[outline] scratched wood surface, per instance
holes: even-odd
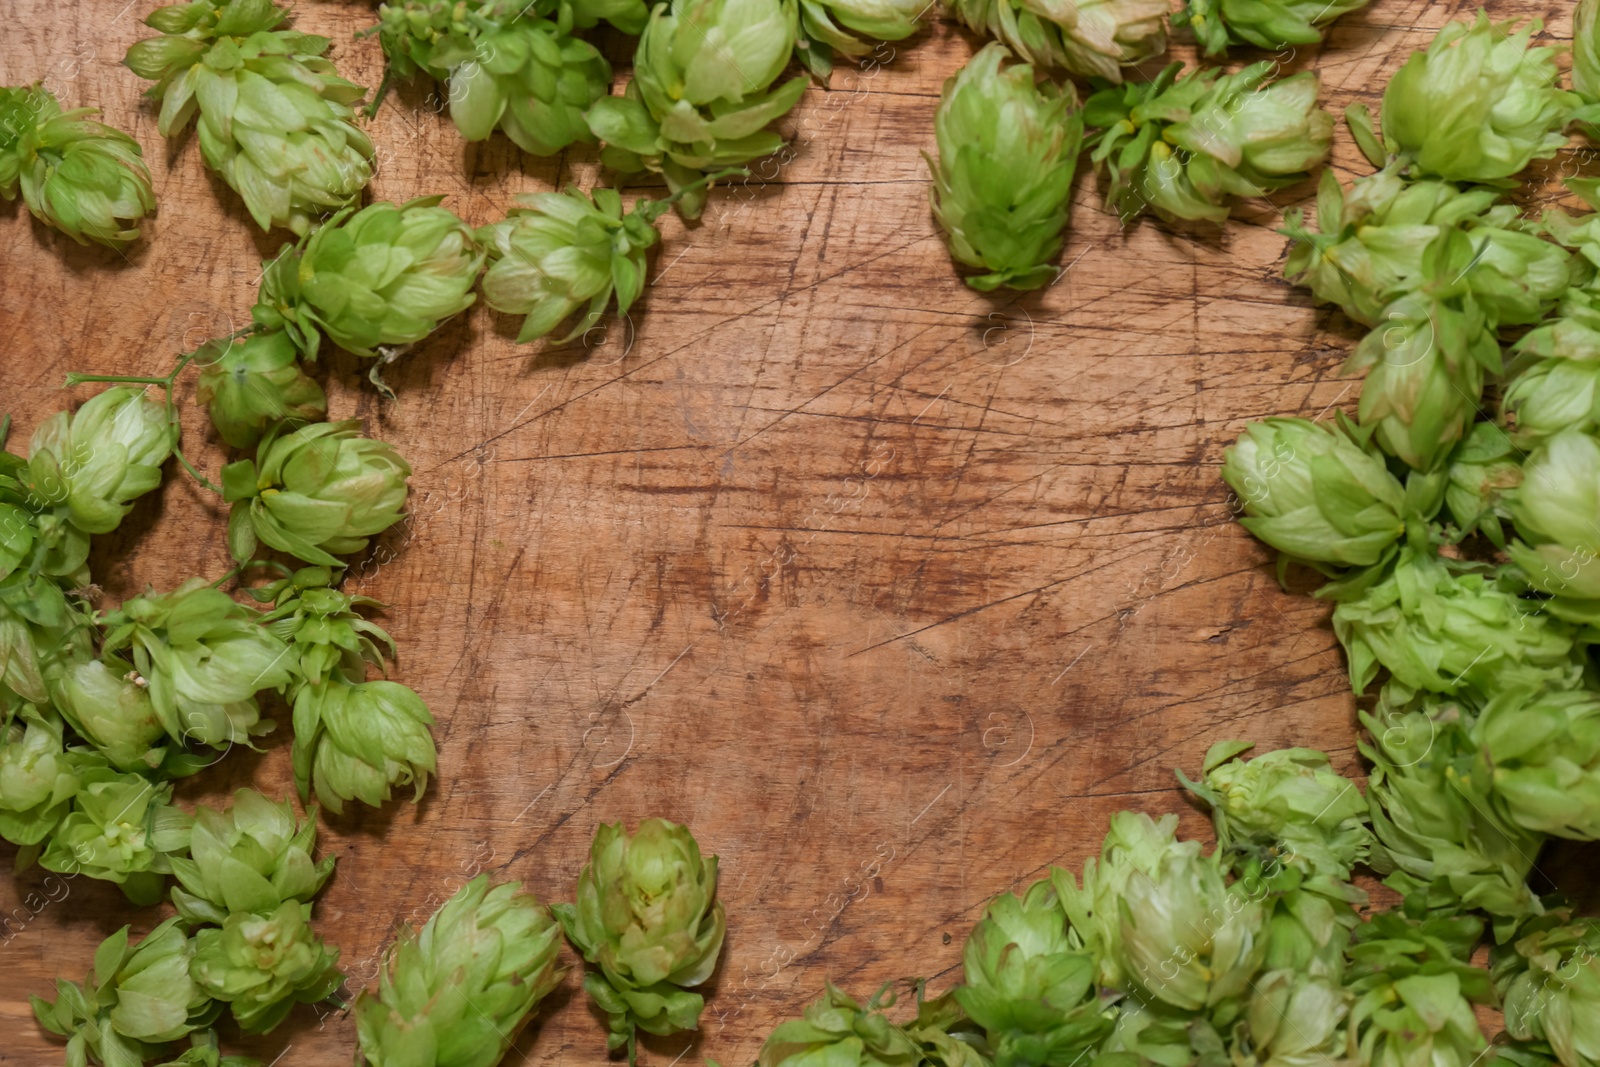
[[[939,85],[972,52],[973,39],[941,22],[807,95],[789,122],[796,158],[714,198],[702,224],[686,229],[669,216],[650,286],[632,318],[564,349],[515,346],[516,321],[474,307],[391,371],[400,400],[381,403],[348,357],[323,363],[335,416],[359,415],[414,462],[411,515],[355,571],[354,584],[384,602],[402,654],[394,676],[416,687],[439,716],[440,777],[424,802],[323,818],[325,845],[340,861],[315,917],[361,988],[400,917],[422,917],[477,871],[524,879],[544,900],[566,897],[597,822],[661,815],[689,823],[721,861],[730,935],[699,1038],[649,1041],[645,1059],[748,1063],[768,1029],[814,997],[826,976],[861,994],[905,974],[954,979],[963,939],[988,897],[1093,853],[1114,810],[1180,811],[1186,832],[1204,836],[1208,822],[1174,789],[1173,766],[1193,769],[1215,739],[1316,745],[1353,772],[1353,702],[1322,605],[1278,589],[1265,553],[1233,524],[1217,469],[1222,449],[1246,420],[1350,405],[1355,389],[1337,370],[1356,333],[1281,281],[1280,209],[1309,200],[1310,183],[1245,206],[1221,233],[1116,224],[1090,175],[1079,176],[1065,276],[1042,294],[988,298],[961,286],[929,216],[924,162]],[[246,322],[261,259],[285,238],[257,233],[236,197],[203,169],[192,135],[165,142],[121,57],[152,2],[21,0],[8,11],[0,85],[43,79],[70,106],[96,104],[145,146],[161,213],[128,256],[72,245],[11,206],[0,213],[0,408],[15,415],[14,449],[53,411],[88,394],[60,391],[65,371],[164,373],[178,353]],[[50,882],[36,870],[0,879],[0,911],[11,917],[0,956],[0,1064],[59,1063],[60,1050],[33,1027],[26,1000],[59,973],[81,978],[99,938],[130,921],[143,932],[165,913],[131,908],[107,884]],[[439,191],[472,224],[499,218],[514,194],[596,176],[592,149],[537,161],[500,139],[466,146],[419,85],[400,92],[372,124],[382,163],[371,195],[396,200]],[[105,601],[227,568],[220,502],[179,476],[94,552]],[[1319,69],[1329,107],[1370,98],[1406,53],[1474,4],[1382,0],[1338,23],[1325,47],[1279,57],[1285,70]],[[571,978],[522,1037],[510,1062],[603,1062],[603,1035]],[[352,1020],[305,1007],[270,1037],[240,1043],[265,1059],[316,1067],[350,1061]],[[353,1],[301,5],[299,28],[329,35],[340,71],[368,85],[381,77],[369,6]],[[291,788],[282,734],[260,755],[245,753],[177,789],[185,803],[248,783],[273,794]],[[198,408],[184,407],[189,453],[213,472],[226,458]],[[1554,39],[1569,35],[1567,4],[1491,3],[1495,16],[1544,15]],[[1366,170],[1341,128],[1334,164],[1345,177]]]

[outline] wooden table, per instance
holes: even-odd
[[[835,981],[863,996],[901,975],[957,979],[962,941],[988,898],[1094,853],[1112,811],[1180,812],[1186,833],[1209,833],[1172,778],[1220,738],[1318,746],[1355,772],[1353,701],[1323,604],[1278,589],[1267,554],[1234,524],[1217,464],[1246,420],[1352,406],[1357,386],[1338,371],[1357,331],[1281,280],[1280,209],[1309,201],[1313,182],[1243,206],[1221,233],[1145,224],[1120,230],[1091,174],[1081,174],[1060,282],[1039,294],[987,297],[962,286],[929,214],[925,163],[940,83],[970,55],[974,39],[941,22],[883,51],[876,71],[842,70],[786,121],[799,149],[792,164],[717,194],[698,227],[668,217],[646,295],[626,322],[564,348],[515,345],[516,320],[475,307],[388,373],[400,400],[382,402],[344,355],[323,361],[335,417],[359,417],[413,461],[411,518],[384,536],[353,582],[384,602],[402,654],[393,676],[417,688],[439,717],[440,775],[424,802],[323,818],[323,843],[340,861],[315,917],[360,988],[401,918],[424,916],[477,871],[522,879],[543,899],[566,899],[598,822],[660,815],[687,822],[721,859],[730,938],[699,1037],[647,1041],[644,1061],[749,1063],[767,1031]],[[121,58],[153,4],[24,0],[8,12],[0,85],[43,79],[70,106],[96,104],[143,143],[161,213],[129,255],[78,247],[9,206],[0,218],[0,408],[15,415],[14,451],[51,412],[90,393],[59,391],[65,371],[165,374],[177,353],[246,323],[260,264],[286,237],[256,232],[237,197],[203,168],[192,133],[167,143]],[[395,94],[372,125],[381,158],[374,199],[438,193],[473,225],[499,218],[517,193],[596,179],[592,148],[541,161],[502,139],[465,145],[419,84]],[[77,879],[53,902],[37,869],[0,880],[0,910],[15,916],[0,953],[0,1064],[49,1064],[61,1054],[32,1024],[26,998],[59,974],[81,978],[99,939],[129,921],[142,933],[167,912],[128,907],[113,886]],[[179,472],[95,550],[93,568],[108,607],[143,588],[226,571],[223,507]],[[1326,47],[1283,56],[1284,70],[1319,69],[1330,108],[1371,100],[1407,53],[1474,4],[1382,0],[1336,24]],[[603,1033],[571,978],[516,1046],[527,1062],[602,1063]],[[356,1040],[350,1018],[302,1007],[276,1033],[240,1046],[295,1067],[348,1063]],[[298,27],[331,36],[340,72],[370,86],[382,73],[365,3],[302,3]],[[275,795],[290,790],[285,713],[278,737],[177,788],[185,803],[249,784]],[[226,460],[200,409],[185,403],[189,455],[212,473]],[[1569,4],[1495,3],[1494,16],[1545,15],[1553,38],[1570,34]],[[1341,126],[1333,160],[1341,178],[1368,171]]]

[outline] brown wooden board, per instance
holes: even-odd
[[[522,879],[544,900],[567,898],[598,822],[660,815],[688,823],[721,864],[730,935],[700,1036],[646,1041],[645,1061],[749,1063],[766,1033],[834,980],[861,996],[902,975],[954,981],[963,939],[988,898],[1095,852],[1112,811],[1180,812],[1186,834],[1210,833],[1173,779],[1223,737],[1325,748],[1340,770],[1355,772],[1353,697],[1321,603],[1279,590],[1267,553],[1233,523],[1218,461],[1246,420],[1352,406],[1358,387],[1338,372],[1357,331],[1281,280],[1280,210],[1310,201],[1313,182],[1244,205],[1222,231],[1117,224],[1092,174],[1080,173],[1061,280],[1040,294],[984,296],[960,284],[928,210],[926,165],[938,90],[976,41],[938,21],[913,39],[881,49],[879,70],[840,70],[831,93],[812,88],[788,121],[796,158],[714,198],[698,227],[668,217],[647,290],[631,318],[565,348],[514,345],[517,320],[474,307],[387,372],[400,400],[382,402],[345,355],[322,363],[335,417],[359,416],[413,461],[411,513],[354,572],[359,590],[384,601],[401,654],[394,676],[418,689],[439,718],[440,775],[424,802],[323,817],[323,845],[340,859],[315,919],[361,987],[400,919],[424,916],[477,871]],[[118,63],[153,3],[18,0],[7,7],[0,85],[43,79],[69,106],[97,105],[143,143],[161,212],[128,255],[76,246],[11,206],[0,210],[0,409],[15,415],[14,450],[48,414],[90,393],[60,390],[65,372],[164,374],[179,352],[245,324],[261,262],[286,236],[257,232],[236,196],[203,169],[192,133],[164,141],[140,81]],[[129,921],[140,934],[167,912],[129,907],[113,886],[30,871],[0,879],[0,1064],[49,1064],[62,1054],[33,1024],[26,999],[59,975],[82,978],[98,940]],[[466,145],[419,85],[398,91],[371,125],[382,163],[371,196],[395,201],[437,192],[473,225],[499,218],[515,194],[597,176],[592,148],[534,160],[502,138]],[[222,505],[179,472],[94,551],[103,602],[227,569]],[[1407,53],[1475,4],[1382,0],[1336,24],[1326,45],[1280,56],[1285,71],[1319,69],[1330,109],[1376,96]],[[510,1062],[603,1062],[603,1033],[572,976],[522,1037]],[[239,1046],[294,1067],[348,1063],[356,1040],[350,1018],[301,1007],[275,1034]],[[298,28],[330,36],[341,73],[370,86],[382,75],[370,6],[348,1],[299,5]],[[249,784],[275,796],[291,790],[283,708],[278,735],[177,788],[184,804]],[[188,453],[213,474],[227,455],[185,392]],[[1570,34],[1569,4],[1501,2],[1494,17],[1546,16],[1549,39]],[[1341,124],[1333,164],[1343,178],[1368,171]]]

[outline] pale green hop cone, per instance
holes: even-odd
[[[1489,422],[1477,422],[1449,458],[1447,469],[1448,484],[1445,490],[1445,503],[1461,535],[1480,532],[1500,548],[1505,546],[1505,525],[1510,519],[1509,502],[1522,480],[1522,454],[1501,427]]]
[[[148,772],[162,768],[168,759],[167,731],[146,688],[138,684],[132,664],[113,653],[107,653],[100,658],[79,660],[66,669],[54,687],[54,702],[74,731],[119,770]]]
[[[1600,504],[1600,439],[1589,433],[1569,430],[1556,434],[1529,454],[1523,465],[1523,480],[1509,506],[1516,529],[1522,539],[1507,546],[1513,560],[1534,587],[1562,600],[1589,601],[1600,599],[1600,564],[1595,561],[1600,548],[1599,510]]]
[[[178,431],[163,404],[141,387],[115,386],[98,393],[72,413],[59,412],[39,426],[31,441],[28,478],[35,497],[64,509],[65,518],[84,533],[97,534],[113,531],[138,497],[160,485],[161,468],[177,443]]]
[[[122,249],[140,236],[139,222],[155,211],[156,203],[140,146],[127,134],[89,118],[98,109],[86,108],[63,112],[56,97],[37,83],[31,87],[0,88],[0,197],[11,201],[20,193],[33,216],[84,245],[92,240],[116,249]]]
[[[156,784],[136,774],[122,774],[102,767],[85,769],[80,774],[71,809],[55,829],[39,860],[41,867],[59,873],[85,876],[118,884],[131,901],[144,907],[158,902],[163,894],[164,877],[170,870],[167,853],[181,849],[188,818],[170,804],[172,784]]]
[[[1505,822],[1529,831],[1582,840],[1600,839],[1600,692],[1589,688],[1564,691],[1520,687],[1496,693],[1483,705],[1469,731],[1477,753],[1468,779],[1474,793],[1495,810]]]
[[[756,1067],[805,1067],[819,1063],[842,1067],[916,1067],[928,1061],[925,1053],[906,1031],[889,1020],[879,1006],[882,1001],[894,1002],[886,987],[864,1005],[828,982],[823,997],[804,1009],[802,1017],[782,1022],[765,1040],[757,1056]],[[981,1067],[981,1063],[955,1061],[948,1067]]]
[[[1600,925],[1592,918],[1573,916],[1568,908],[1526,922],[1511,944],[1496,946],[1491,957],[1491,973],[1503,1006],[1507,1033],[1518,1040],[1545,1042],[1563,1067],[1593,1067],[1600,1062]]]
[[[221,810],[202,804],[196,806],[186,854],[173,856],[169,861],[176,881],[170,896],[180,915],[190,923],[222,924],[233,912],[273,913],[285,900],[308,904],[332,874],[335,860],[331,855],[316,861],[316,807],[309,809],[305,821],[297,824],[289,801],[273,802],[251,788],[235,791],[230,806]]]
[[[1117,85],[1123,80],[1123,69],[1159,55],[1167,48],[1165,19],[1170,7],[1162,0],[945,0],[949,10],[972,31],[988,36],[1010,48],[1022,61],[1040,68],[1057,68],[1079,76],[1100,78]]]
[[[405,685],[385,680],[351,682],[336,676],[323,684],[300,686],[293,699],[294,742],[291,754],[295,776],[302,799],[313,794],[321,805],[338,814],[351,798],[377,808],[389,800],[395,787],[413,786],[415,800],[421,800],[429,776],[437,770],[437,751],[429,729],[435,720],[420,697]]]
[[[1082,138],[1082,120],[1073,89],[1060,90],[1048,81],[1036,86],[1032,67],[1016,64],[1001,68],[1011,53],[995,42],[979,52],[960,72],[945,82],[935,120],[939,159],[927,159],[933,175],[931,203],[954,259],[987,273],[967,277],[967,285],[984,292],[1003,286],[1018,289],[1041,288],[1060,274],[1052,262],[1059,254],[1068,215],[1070,189]]]
[[[293,338],[285,331],[257,331],[241,339],[211,342],[198,356],[202,366],[196,385],[196,402],[207,407],[212,423],[224,441],[236,448],[253,447],[267,431],[280,421],[318,421],[326,417],[326,397],[320,385],[306,375],[297,360],[298,350]]]
[[[17,711],[6,713],[0,732],[0,837],[22,847],[37,846],[52,834],[71,808],[72,801],[82,782],[83,771],[96,763],[95,758],[67,751],[64,742],[64,726],[59,716],[25,703]]]
[[[189,976],[205,994],[230,1006],[231,1014],[246,1033],[266,1033],[281,1023],[296,1003],[314,1003],[330,996],[343,983],[344,975],[337,969],[338,949],[328,947],[309,925],[310,906],[291,899],[264,913],[234,911],[226,916],[220,927],[205,926],[196,932]]]
[[[1252,46],[1268,49],[1283,49],[1289,46],[1315,44],[1322,40],[1325,26],[1341,16],[1365,6],[1368,0],[1186,0],[1184,7],[1172,17],[1173,26],[1190,28],[1206,57],[1224,55],[1231,46]]]
[[[814,74],[826,84],[833,70],[835,53],[859,59],[864,69],[870,61],[861,58],[876,53],[875,41],[899,41],[913,34],[920,25],[919,18],[930,8],[930,0],[799,0],[799,38],[797,42],[797,57]]]

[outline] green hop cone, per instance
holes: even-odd
[[[92,107],[63,112],[57,99],[41,85],[0,89],[0,197],[11,201],[20,193],[33,216],[85,245],[90,239],[119,250],[140,237],[139,221],[156,210],[151,178],[138,143],[125,133],[86,117],[98,113]]]
[[[1592,918],[1574,918],[1566,907],[1525,923],[1512,943],[1496,946],[1491,954],[1491,974],[1503,1008],[1507,1033],[1516,1040],[1546,1042],[1558,1063],[1572,1067],[1593,1067],[1600,1062],[1600,925]]]
[[[450,70],[449,95],[451,118],[467,141],[483,141],[498,127],[524,151],[541,156],[554,155],[570,144],[595,140],[583,117],[587,108],[610,91],[611,66],[593,45],[570,34],[548,19],[524,16],[506,20],[477,34],[475,54]]]
[[[261,1061],[248,1057],[221,1054],[217,1033],[213,1030],[194,1031],[190,1036],[191,1046],[175,1058],[163,1062],[155,1067],[262,1067]]]
[[[1322,40],[1323,27],[1345,14],[1365,6],[1368,0],[1186,0],[1184,7],[1172,19],[1174,27],[1188,27],[1193,33],[1207,57],[1225,54],[1230,46],[1246,45],[1275,50],[1294,45],[1317,44]]]
[[[386,653],[392,657],[395,650],[393,640],[383,629],[360,614],[357,608],[380,609],[384,606],[374,599],[333,589],[334,574],[324,567],[305,567],[286,578],[251,591],[253,598],[274,604],[263,619],[269,630],[290,645],[296,678],[290,689],[291,700],[306,686],[317,686],[335,678],[355,683],[364,679],[369,665],[382,670]]]
[[[22,847],[37,846],[52,834],[71,808],[72,800],[80,786],[82,773],[93,762],[65,749],[63,723],[58,716],[25,703],[14,713],[6,713],[0,733],[0,837]]]
[[[66,1063],[80,1066],[91,1061],[113,1067],[135,1067],[161,1054],[162,1046],[210,1026],[220,1008],[188,977],[193,945],[176,916],[158,925],[136,944],[130,944],[130,927],[125,927],[103,941],[94,954],[93,970],[82,983],[56,980],[57,998],[53,1003],[36,996],[30,998],[35,1017],[46,1031],[67,1038]]]
[[[406,928],[384,958],[376,992],[362,991],[355,1006],[361,1063],[374,1067],[493,1067],[507,1051],[539,1001],[558,985],[565,972],[557,966],[560,932],[549,911],[517,881],[491,886],[487,873],[468,882],[417,931]]]
[[[330,996],[345,980],[337,966],[338,950],[327,947],[309,925],[310,905],[287,899],[270,912],[235,912],[228,914],[220,927],[205,927],[195,932],[190,977],[206,995],[230,1005],[232,1015],[246,1033],[265,1033],[277,1027],[296,1003],[314,1003]]]
[[[1373,450],[1361,444],[1352,428],[1344,424],[1332,427],[1303,419],[1271,418],[1248,425],[1238,441],[1226,450],[1221,474],[1243,504],[1242,526],[1265,543],[1292,558],[1338,567],[1374,565],[1404,533],[1404,490]]]
[[[69,600],[58,581],[44,575],[31,575],[19,570],[0,580],[0,709],[9,709],[19,703],[50,704],[53,694],[51,688],[72,664],[92,656],[93,619],[76,598]]]
[[[840,1067],[915,1067],[927,1061],[923,1052],[905,1030],[888,1020],[881,1007],[893,1005],[893,997],[887,985],[864,1005],[828,982],[823,997],[803,1010],[802,1018],[784,1021],[766,1038],[757,1056],[756,1067],[803,1067],[808,1064],[831,1064]],[[961,1063],[950,1067],[966,1067]]]
[[[1592,601],[1600,597],[1600,567],[1595,561],[1600,542],[1600,440],[1587,433],[1569,429],[1555,435],[1532,452],[1523,463],[1523,480],[1509,506],[1520,540],[1507,546],[1510,554],[1531,585],[1562,600]]]
[[[1477,422],[1450,456],[1447,468],[1448,485],[1445,490],[1445,502],[1461,534],[1481,532],[1499,547],[1505,545],[1504,524],[1510,518],[1509,501],[1522,480],[1522,457],[1504,430],[1492,422]]]
[[[597,189],[588,196],[573,185],[563,191],[520,195],[505,220],[480,228],[478,238],[488,250],[489,266],[482,281],[485,301],[497,311],[526,316],[517,340],[524,343],[547,335],[585,303],[588,309],[557,343],[565,343],[596,324],[615,294],[618,314],[624,316],[643,290],[647,268],[647,252],[660,241],[655,221],[668,207],[668,200],[641,200],[625,215],[620,195],[613,189]]]
[[[1048,878],[1032,885],[1021,898],[1008,892],[994,899],[967,941],[963,957],[965,983],[953,992],[958,1004],[986,1031],[995,1067],[1070,1067],[1078,1057],[1095,1048],[1112,1028],[1096,989],[1096,963],[1090,955],[1072,948],[1065,913]]]
[[[931,203],[953,257],[964,265],[987,272],[965,279],[970,287],[987,292],[1003,286],[1021,290],[1038,288],[1052,282],[1060,273],[1052,262],[1059,254],[1070,205],[1068,199],[1082,138],[1082,120],[1074,90],[1046,82],[1036,85],[1032,68],[1020,63],[1001,68],[1010,55],[1004,46],[991,42],[944,84],[935,120],[939,159],[926,158],[933,176]]]
[[[401,205],[384,202],[372,204],[351,215],[340,214],[265,265],[260,294],[252,313],[258,328],[286,331],[308,360],[316,360],[323,336],[360,357],[392,359],[405,347],[421,341],[448,319],[474,303],[472,289],[485,260],[471,229],[449,210],[439,206],[442,196],[420,197]]]
[[[343,566],[337,555],[360,553],[372,538],[400,520],[408,491],[409,464],[387,443],[363,436],[358,419],[331,423],[313,423],[295,430],[281,424],[268,432],[257,446],[256,461],[244,460],[227,465],[222,472],[225,499],[233,505],[229,523],[229,545],[235,559],[242,562],[255,553],[258,541],[313,564]]]
[[[1580,104],[1572,114],[1575,123],[1592,142],[1600,135],[1600,72],[1600,14],[1600,5],[1594,0],[1578,0],[1573,13],[1572,48],[1572,86]]]
[[[112,532],[132,507],[132,501],[160,485],[161,467],[177,444],[177,431],[164,406],[142,388],[117,386],[105,389],[71,413],[59,412],[40,425],[31,442],[28,475],[35,497],[43,504],[64,508],[67,519],[85,534]]]
[[[709,171],[735,166],[776,153],[785,144],[781,136],[765,128],[795,107],[807,83],[800,75],[775,88],[771,87],[787,65],[797,36],[798,18],[797,0],[680,0],[675,5],[657,4],[641,34],[635,58],[634,76],[624,95],[597,99],[585,116],[591,129],[606,145],[601,161],[621,173],[648,171],[662,174],[673,193],[686,193],[675,203],[683,218],[699,218],[706,200],[705,186],[690,190]]]
[[[330,39],[278,28],[287,14],[268,0],[195,0],[156,9],[145,22],[164,35],[134,43],[123,61],[138,76],[157,82],[146,94],[160,102],[159,127],[162,136],[173,137],[198,114],[198,138],[203,159],[242,197],[251,216],[264,231],[279,226],[304,235],[321,216],[354,203],[371,178],[374,149],[366,134],[353,123],[354,106],[366,91],[340,77],[324,57]]]
[[[1560,691],[1535,688],[1510,689],[1493,694],[1483,705],[1470,731],[1477,755],[1470,781],[1505,822],[1531,832],[1584,840],[1600,839],[1600,694],[1591,689]]]
[[[199,355],[202,366],[196,385],[196,401],[207,408],[213,425],[226,443],[238,449],[253,447],[267,431],[281,421],[318,421],[326,417],[327,405],[323,388],[305,374],[297,359],[297,347],[291,335],[283,331],[255,332],[244,338],[209,342]]]
[[[1394,696],[1395,683],[1389,683],[1374,714],[1361,713],[1371,739],[1359,742],[1360,751],[1372,765],[1367,794],[1376,838],[1369,865],[1387,878],[1387,884],[1404,894],[1419,893],[1440,906],[1478,908],[1495,917],[1497,934],[1504,935],[1521,919],[1541,912],[1540,903],[1525,883],[1544,837],[1494,818],[1491,807],[1476,800],[1474,784],[1467,780],[1475,750],[1456,703],[1434,699],[1414,707]]]
[[[1160,55],[1166,48],[1165,18],[1169,6],[1161,0],[947,0],[952,13],[972,31],[991,37],[1016,53],[1022,61],[1039,68],[1059,68],[1076,75],[1103,79],[1115,85],[1123,82],[1123,69]]]
[[[169,862],[177,882],[170,894],[179,913],[187,922],[222,924],[231,912],[273,913],[285,900],[309,904],[333,872],[335,858],[331,855],[319,862],[313,859],[316,846],[315,806],[309,810],[305,822],[297,824],[289,801],[274,803],[254,790],[241,788],[233,794],[233,802],[225,811],[199,804],[195,810],[186,855],[174,855]]]
[[[898,41],[910,36],[920,26],[919,17],[930,8],[927,0],[799,0],[797,57],[825,84],[832,73],[835,52],[857,58],[872,54],[876,48],[870,41]]]
[[[171,784],[156,784],[138,775],[93,768],[82,770],[71,809],[61,821],[39,859],[43,868],[60,873],[79,874],[120,885],[131,902],[145,906],[158,902],[163,892],[163,876],[170,871],[167,853],[179,850],[187,830],[187,816],[170,806]]]
[[[1354,592],[1343,594],[1333,613],[1333,628],[1348,656],[1352,687],[1363,693],[1382,667],[1407,688],[1442,693],[1490,693],[1524,682],[1570,689],[1582,675],[1582,655],[1574,650],[1575,628],[1540,610],[1540,603],[1519,597],[1520,588],[1508,578],[1494,578],[1471,565],[1458,563],[1407,547],[1381,577]]]
[[[376,808],[391,798],[392,788],[414,785],[414,800],[421,800],[429,776],[437,770],[437,751],[428,728],[435,722],[422,699],[407,686],[388,681],[351,682],[335,678],[322,685],[301,687],[293,701],[294,742],[291,756],[301,798],[314,794],[319,804],[338,814],[347,800],[356,799]]]
[[[1304,747],[1270,751],[1246,761],[1238,758],[1253,745],[1245,742],[1225,741],[1214,744],[1205,756],[1202,782],[1191,782],[1179,772],[1179,780],[1211,807],[1219,850],[1295,868],[1304,874],[1348,882],[1353,868],[1366,860],[1372,842],[1366,801],[1353,782],[1332,769],[1325,753]]]
[[[564,932],[587,962],[598,968],[585,975],[584,987],[609,1018],[608,1048],[627,1047],[632,1062],[637,1029],[660,1036],[697,1028],[704,998],[691,990],[705,982],[715,969],[726,932],[722,903],[716,900],[717,858],[703,859],[693,834],[685,827],[657,817],[643,821],[631,836],[621,823],[600,825],[592,845],[591,860],[579,876],[575,903],[555,905],[553,910]]]
[[[55,688],[56,705],[76,733],[91,744],[118,770],[148,772],[162,767],[166,759],[167,732],[146,688],[131,679],[136,673],[129,662],[111,653],[100,659],[85,659],[70,665]]]
[[[1165,220],[1224,221],[1235,197],[1253,197],[1297,182],[1327,157],[1333,129],[1333,117],[1315,106],[1320,82],[1310,71],[1268,83],[1274,64],[1263,60],[1231,75],[1214,68],[1198,68],[1179,77],[1181,63],[1170,64],[1155,80],[1102,89],[1087,100],[1083,122],[1102,131],[1090,138],[1093,162],[1106,173],[1108,208],[1129,220],[1148,209]]]
[[[273,728],[260,720],[255,693],[283,689],[291,679],[288,647],[261,624],[260,613],[236,601],[196,576],[168,594],[147,593],[124,602],[118,610],[106,616],[105,654],[128,649],[138,682],[146,686],[154,709],[170,739],[222,749],[236,743],[249,745],[252,737]]]
[[[1529,48],[1530,37],[1543,27],[1537,18],[1513,33],[1513,22],[1495,24],[1480,10],[1474,23],[1450,22],[1443,27],[1425,51],[1415,52],[1390,80],[1383,97],[1382,126],[1386,149],[1422,173],[1454,181],[1501,182],[1525,169],[1533,159],[1549,159],[1568,142],[1562,130],[1577,100],[1576,94],[1559,89],[1555,48]]]

